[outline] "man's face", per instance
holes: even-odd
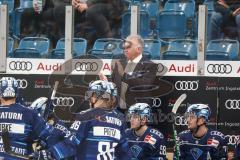
[[[124,50],[124,54],[127,59],[132,61],[134,58],[135,58],[141,53],[140,46],[137,42],[136,40],[132,39],[126,39],[126,41],[125,41],[123,46]]]
[[[92,95],[89,100],[90,105],[91,107],[91,104],[95,104],[97,100],[97,96],[96,93],[92,93]],[[92,107],[93,107],[94,106],[92,106]]]
[[[191,130],[195,129],[197,126],[197,116],[193,113],[188,113],[190,114],[186,115],[186,117],[185,117],[187,121],[188,129]]]
[[[132,114],[130,117],[131,128],[134,129],[135,129],[139,128],[141,124],[141,120],[140,115],[136,114]]]

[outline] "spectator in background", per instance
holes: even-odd
[[[86,20],[92,23],[90,24],[93,25],[96,30],[96,38],[106,38],[113,37],[113,34],[111,28],[111,23],[116,22],[115,20],[119,20],[123,10],[123,4],[122,0],[72,0],[72,4],[73,6],[77,11],[75,17],[76,19],[76,23],[82,22]]]
[[[60,10],[60,6],[65,6],[69,4],[71,0],[33,0],[33,7],[24,9],[23,13],[21,18],[20,33],[22,37],[29,36],[39,36],[43,35],[51,39],[54,45],[59,38],[60,38],[58,26],[55,22],[56,19],[63,19],[65,22],[65,18],[58,18],[64,14],[63,17],[65,17],[65,9],[64,10]]]
[[[235,38],[232,36],[236,36],[236,32],[237,32],[238,36],[238,39],[240,39],[240,4],[239,0],[226,0],[228,1],[222,0],[218,0],[214,5],[215,12],[213,14],[211,18],[211,39],[216,39],[221,38],[221,31],[222,31],[229,36],[231,37],[229,38]],[[234,26],[235,29],[233,30],[237,31],[232,34],[232,35],[227,32],[232,32],[233,27],[232,29],[231,27],[231,31],[226,29],[230,26]]]

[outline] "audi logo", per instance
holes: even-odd
[[[164,113],[163,114],[161,110],[162,109],[158,110],[158,118],[159,122],[165,122],[166,121],[171,123],[172,121],[173,123],[175,119],[175,115],[172,113],[167,113],[169,114]]]
[[[226,135],[225,137],[228,141],[228,145],[235,145],[239,139],[239,136],[237,135]]]
[[[33,66],[31,62],[29,61],[11,61],[9,64],[9,66],[10,70],[23,71],[30,71],[31,70]]]
[[[53,106],[70,106],[70,107],[74,105],[74,98],[72,97],[56,97],[54,98],[52,104],[53,102]]]
[[[175,119],[175,125],[180,126],[187,125],[187,120],[183,117],[185,116],[176,116]]]
[[[156,108],[161,106],[161,99],[159,98],[152,98],[152,107],[156,107]]]
[[[229,64],[209,64],[207,67],[207,69],[208,73],[215,74],[228,74],[232,72],[232,66]]]
[[[162,73],[163,72],[165,67],[162,63],[158,63],[157,67],[157,71],[160,73]]]
[[[175,84],[176,91],[177,90],[186,90],[191,91],[189,90],[194,91],[198,89],[198,83],[200,82],[196,81],[177,81]]]
[[[16,80],[18,83],[18,88],[22,89],[26,89],[28,85],[28,81],[25,79],[16,79]]]
[[[98,64],[95,62],[77,62],[75,65],[75,70],[78,71],[97,71],[98,69]]]
[[[228,99],[227,101],[226,99],[225,105],[226,109],[230,109],[229,110],[231,109],[235,110],[236,109],[240,109],[240,100],[232,99]]]

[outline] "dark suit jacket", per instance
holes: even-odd
[[[136,66],[132,74],[133,75],[131,75],[124,73],[125,68],[127,64],[127,60],[126,59],[122,59],[114,61],[113,62],[113,66],[112,80],[117,86],[118,91],[118,95],[120,96],[122,81],[128,84],[128,88],[125,97],[126,103],[128,107],[133,104],[136,103],[135,98],[135,94],[130,91],[132,87],[143,85],[153,84],[156,79],[157,66],[158,65],[154,63],[143,57],[140,61]],[[147,94],[146,97],[148,96]]]

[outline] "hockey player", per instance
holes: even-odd
[[[91,82],[85,96],[89,101],[91,108],[83,112],[77,116],[76,121],[72,124],[70,128],[71,132],[67,134],[64,141],[58,143],[49,149],[48,149],[47,153],[56,159],[61,159],[66,158],[70,156],[75,156],[76,159],[83,160],[91,160],[124,159],[126,155],[128,147],[127,142],[125,138],[125,120],[123,115],[115,109],[117,92],[115,85],[113,83],[99,80]]]
[[[157,130],[152,128],[147,125],[148,122],[151,118],[151,110],[149,105],[145,103],[137,103],[129,107],[128,111],[130,118],[131,128],[126,130],[126,135],[128,139],[130,150],[131,159],[138,160],[162,160],[166,159],[166,149],[164,137],[162,133]]]
[[[64,139],[64,137],[68,132],[69,131],[67,126],[62,122],[56,118],[52,112],[51,111],[47,117],[48,121],[49,124],[53,125],[54,129],[52,130],[50,134],[45,141],[40,141],[40,144],[37,145],[40,145],[42,147],[46,147],[51,146]],[[45,113],[49,106],[47,105],[51,105],[53,104],[49,104],[48,98],[46,97],[41,97],[37,99],[31,104],[30,108],[38,112],[43,118]]]
[[[12,152],[17,153],[15,154],[27,156],[32,152],[32,145],[33,141],[37,138],[46,139],[50,132],[52,128],[51,126],[47,125],[43,118],[36,112],[16,102],[16,98],[18,93],[18,84],[16,80],[12,77],[3,77],[0,81],[0,97],[1,101],[0,112],[0,135],[4,131],[9,131],[9,137],[10,145]],[[13,160],[17,159],[21,159],[21,158],[5,153],[3,148],[2,139],[0,142],[0,157],[5,157],[3,158]]]
[[[240,136],[236,143],[234,154],[234,158],[235,158],[239,160],[240,158]]]
[[[193,104],[187,108],[185,115],[186,121],[187,119],[188,130],[181,132],[178,136],[178,145],[180,149],[180,153],[175,152],[174,159],[178,159],[178,157],[182,160],[208,160],[212,159],[221,160],[227,159],[227,143],[224,134],[218,131],[213,130],[207,127],[206,125],[209,119],[211,113],[210,109],[207,105],[203,104]]]

